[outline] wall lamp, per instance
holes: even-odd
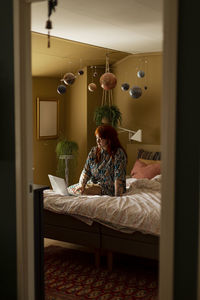
[[[129,141],[133,140],[135,141],[142,142],[142,130],[140,129],[136,131],[130,130],[125,128],[119,127],[117,128],[121,131],[119,132],[128,132],[129,136]]]

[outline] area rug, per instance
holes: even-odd
[[[106,264],[106,257],[101,257],[101,267],[97,269],[94,264],[94,256],[92,253],[84,252],[79,250],[69,249],[58,246],[49,246],[45,248],[44,260],[45,274],[45,300],[79,300],[83,299],[102,300],[158,300],[158,266],[157,262],[136,258],[130,256],[115,254],[114,259],[113,272],[108,272]]]

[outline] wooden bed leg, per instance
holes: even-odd
[[[98,268],[100,267],[100,249],[95,249],[95,267]]]
[[[113,252],[111,251],[107,251],[107,263],[108,271],[111,272],[113,267]]]

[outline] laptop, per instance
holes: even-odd
[[[67,188],[67,186],[65,180],[62,178],[54,176],[49,174],[48,176],[53,190],[56,193],[62,195],[69,195]]]

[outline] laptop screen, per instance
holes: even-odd
[[[69,195],[68,191],[67,190],[67,186],[65,180],[62,178],[54,176],[49,174],[48,176],[53,190],[56,193],[62,195]]]

